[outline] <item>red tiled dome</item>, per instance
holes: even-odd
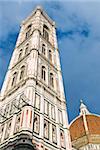
[[[83,119],[83,115],[81,115],[81,116],[77,118],[72,122],[70,126],[70,130],[71,140],[73,141],[79,138],[81,138],[81,137],[86,135],[86,133]],[[88,130],[88,134],[92,135],[96,134],[94,135],[100,135],[100,117],[92,114],[88,114],[87,116],[86,114],[86,119]]]

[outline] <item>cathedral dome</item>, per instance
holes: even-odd
[[[72,144],[73,147],[79,148],[90,143],[95,144],[100,144],[100,116],[95,114],[90,113],[87,108],[85,104],[84,105],[81,99],[80,111],[80,115],[77,117],[71,122],[69,127],[70,133]]]
[[[88,114],[86,115],[85,115],[87,127],[88,129],[86,132],[85,128],[86,128],[84,123],[85,123],[84,119],[82,115],[78,117],[70,124],[70,128],[71,140],[73,141],[77,139],[87,135],[87,133],[93,135],[100,135],[100,117],[93,114]]]

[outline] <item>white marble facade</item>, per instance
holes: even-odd
[[[56,35],[55,22],[51,20],[43,10],[41,7],[37,7],[28,18],[22,22],[20,32],[16,44],[7,72],[1,91],[0,100],[0,106],[2,109],[0,119],[0,142],[2,143],[11,137],[15,137],[18,132],[23,130],[27,135],[29,130],[33,136],[33,140],[38,146],[42,144],[43,149],[51,150],[62,149],[71,150],[71,146],[69,134],[68,123],[66,108],[66,102],[64,93],[62,77],[59,56],[59,50],[57,44],[57,39]]]

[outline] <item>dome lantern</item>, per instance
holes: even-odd
[[[80,101],[80,115],[83,115],[90,114],[89,110],[88,110],[86,105],[84,104],[82,98]]]

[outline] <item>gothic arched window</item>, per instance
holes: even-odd
[[[50,86],[54,87],[54,78],[53,73],[50,73]]]
[[[43,27],[43,36],[48,42],[49,40],[49,29],[45,24]]]
[[[26,30],[26,40],[31,34],[31,28],[32,24],[28,25],[28,26]]]
[[[45,44],[42,44],[42,54],[45,55],[46,53],[46,49]]]
[[[21,49],[19,52],[18,60],[20,60],[22,57],[23,50]]]
[[[21,69],[20,76],[20,80],[24,78],[25,72],[25,66],[22,66]]]
[[[49,52],[49,61],[52,62],[52,53],[50,49]]]
[[[45,82],[46,79],[46,68],[43,66],[42,65],[41,77]]]
[[[27,54],[29,49],[29,45],[28,42],[25,48],[25,54]]]
[[[13,75],[12,82],[11,81],[11,86],[15,86],[17,78],[17,73],[16,71]]]
[[[34,123],[33,128],[35,133],[39,134],[40,124],[40,117],[36,114],[34,114]]]

